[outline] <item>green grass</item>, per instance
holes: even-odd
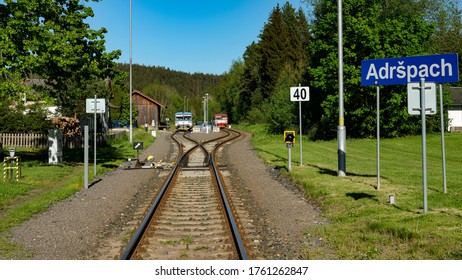
[[[342,259],[462,259],[462,190],[461,161],[459,147],[462,142],[462,134],[445,134],[448,194],[443,192],[443,186],[440,133],[427,135],[428,207],[428,213],[423,212],[421,136],[381,140],[381,187],[377,190],[376,151],[376,139],[347,140],[346,147],[347,177],[337,177],[337,141],[303,141],[303,166],[299,166],[300,160],[299,142],[292,148],[292,172],[287,172],[288,151],[282,140],[282,135],[267,135],[263,126],[240,126],[236,128],[252,132],[253,136],[252,142],[258,154],[266,163],[279,169],[305,189],[310,200],[321,207],[322,213],[328,220],[327,224],[307,229],[306,234],[314,238],[322,238],[324,245],[317,249],[305,248],[304,255],[311,259],[337,258]],[[390,194],[395,195],[395,205],[389,205],[388,199]],[[331,248],[328,253],[324,248]]]
[[[291,177],[305,190],[310,200],[321,207],[323,216],[329,219],[327,223],[307,229],[306,234],[318,240],[322,237],[322,244],[314,249],[310,247],[304,248],[304,257],[311,259],[462,259],[462,190],[459,146],[462,141],[462,134],[445,134],[448,194],[443,193],[440,134],[427,135],[428,194],[428,213],[423,213],[422,204],[421,136],[381,140],[381,188],[376,190],[376,140],[347,140],[347,177],[337,177],[337,141],[303,141],[303,166],[299,166],[299,137],[292,151],[292,172],[287,172],[287,149],[282,141],[282,135],[267,135],[263,126],[236,126],[235,128],[251,131],[253,135],[253,144],[259,156],[268,164],[280,169],[283,174]],[[22,179],[18,182],[0,182],[0,258],[16,259],[30,257],[30,253],[9,241],[11,227],[16,226],[60,200],[65,199],[83,187],[83,150],[64,151],[64,164],[47,165],[47,150],[17,150],[22,160]],[[126,135],[98,150],[97,174],[101,175],[117,166],[128,158],[134,158],[136,154]],[[146,148],[153,138],[142,130],[135,130],[134,141],[143,141]],[[395,205],[390,205],[387,198],[391,194],[395,194]]]
[[[0,258],[14,259],[19,258],[27,258],[31,255],[25,248],[21,248],[9,241],[11,236],[10,229],[29,219],[35,214],[45,211],[53,204],[69,197],[83,188],[84,173],[83,162],[83,149],[67,150],[63,151],[64,162],[57,165],[48,165],[48,152],[45,148],[41,150],[33,149],[17,149],[16,155],[21,157],[21,177],[19,182],[0,180]],[[127,133],[112,141],[106,146],[97,148],[97,177],[111,171],[129,158],[135,158],[136,154],[129,140]],[[134,131],[133,141],[142,141],[146,147],[155,140],[150,133],[146,133],[141,128]],[[89,180],[95,179],[92,169],[94,163],[90,162]]]
[[[178,244],[181,242],[177,240],[163,240],[165,241],[161,241],[159,242],[163,245],[169,245],[173,246]]]

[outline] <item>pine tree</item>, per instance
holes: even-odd
[[[267,25],[266,23],[260,37],[260,46],[261,58],[260,75],[262,80],[261,93],[263,99],[269,98],[273,93],[285,61],[287,55],[285,51],[289,51],[288,46],[289,37],[288,36],[288,29],[284,22],[283,14],[278,4],[271,13]]]
[[[258,43],[252,42],[247,48],[243,56],[244,62],[244,71],[242,75],[243,85],[242,89],[239,93],[238,100],[238,106],[236,110],[238,115],[242,116],[242,120],[246,118],[249,112],[255,104],[251,101],[256,99],[255,96],[261,96],[261,84],[262,82],[260,70],[261,58],[261,53],[259,50],[260,46]]]
[[[282,76],[287,69],[290,69],[290,75],[295,77],[296,82],[301,83],[306,72],[308,63],[308,47],[310,35],[308,26],[305,15],[300,8],[297,13],[290,3],[286,2],[282,9],[277,5],[270,14],[268,20],[259,36],[260,40],[256,43],[252,43],[247,49],[243,57],[244,59],[243,88],[240,95],[240,102],[242,113],[247,116],[252,110],[251,114],[254,121],[264,120],[266,116],[258,115],[254,108],[261,108],[261,106],[268,103],[279,84]]]

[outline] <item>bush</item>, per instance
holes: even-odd
[[[47,133],[52,126],[50,121],[43,121],[47,119],[47,111],[39,105],[33,105],[27,109],[22,106],[16,108],[12,108],[3,104],[1,108],[2,113],[0,116],[0,132],[7,133]]]

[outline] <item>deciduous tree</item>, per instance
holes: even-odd
[[[92,9],[83,3],[97,0],[24,0],[20,1],[6,0],[0,4],[0,75],[3,83],[14,83],[36,76],[45,79],[52,89],[49,93],[55,98],[57,104],[69,109],[74,107],[76,102],[85,102],[74,89],[84,86],[94,80],[114,76],[113,68],[115,59],[120,55],[120,51],[106,52],[104,36],[106,29],[94,30],[85,22],[86,18],[94,16]],[[76,86],[71,92],[69,85],[71,83]],[[7,95],[4,90],[2,96]]]
[[[361,61],[366,59],[429,54],[429,38],[434,31],[432,23],[426,20],[427,11],[426,1],[400,0],[378,0],[374,1],[360,0],[343,0],[343,42],[345,121],[350,137],[366,137],[373,136],[375,132],[375,89],[362,87],[360,82],[361,74]],[[314,0],[309,2],[314,6],[314,19],[312,27],[313,40],[310,46],[312,54],[310,73],[310,82],[313,87],[312,92],[320,96],[316,101],[322,109],[322,115],[317,116],[320,123],[318,135],[324,137],[335,137],[335,129],[338,124],[338,38],[337,4],[333,1],[323,0]],[[381,96],[382,132],[384,136],[395,136],[415,133],[416,123],[419,119],[407,114],[405,87],[400,86],[383,88]]]

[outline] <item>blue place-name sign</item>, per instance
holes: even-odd
[[[363,86],[377,85],[393,85],[406,84],[410,82],[419,82],[422,77],[427,82],[433,82],[437,83],[450,82],[459,82],[458,63],[458,54],[440,54],[438,55],[414,56],[410,57],[375,59],[362,61],[361,82]]]

